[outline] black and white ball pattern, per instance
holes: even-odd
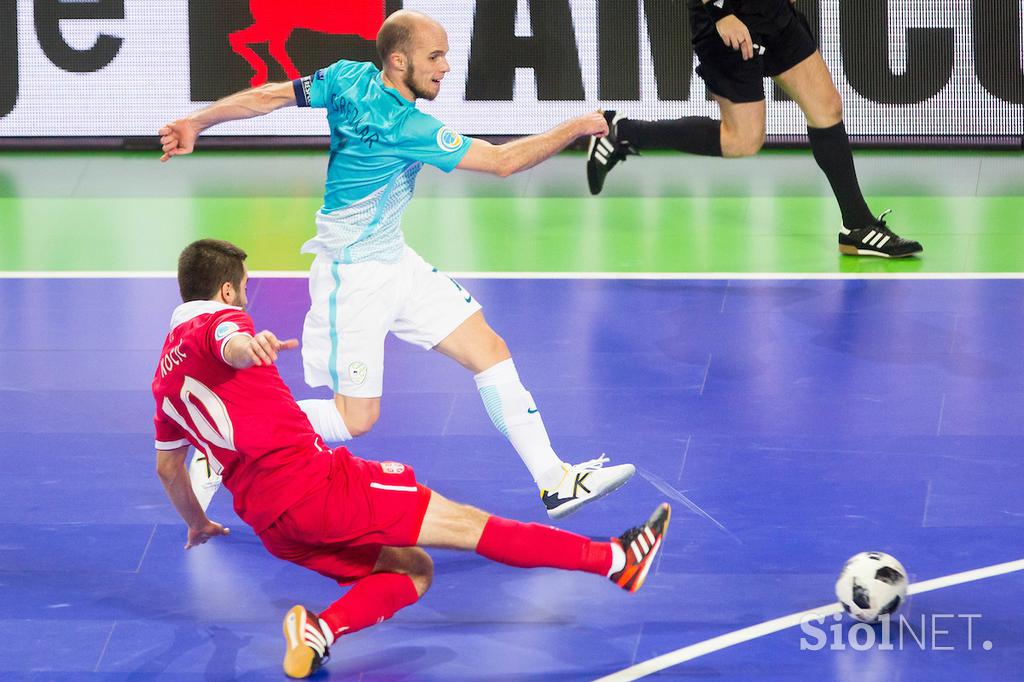
[[[869,623],[877,622],[881,617],[895,613],[905,601],[908,584],[906,571],[900,562],[890,555],[882,552],[863,552],[850,558],[844,566],[835,586],[836,595],[846,612],[859,621]]]

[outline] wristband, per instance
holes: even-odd
[[[715,23],[728,16],[735,15],[731,0],[711,0],[708,2],[704,2],[703,5],[704,10]]]

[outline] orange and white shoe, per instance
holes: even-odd
[[[286,650],[283,663],[283,668],[286,675],[292,678],[306,678],[318,670],[329,658],[329,642],[321,629],[318,616],[301,605],[295,605],[287,613],[283,622],[283,630],[286,643]]]
[[[609,579],[617,585],[632,593],[640,589],[661,545],[668,527],[671,514],[671,509],[668,503],[662,503],[654,512],[645,525],[630,529],[612,541],[618,543],[625,554],[625,564],[622,569],[610,575]]]

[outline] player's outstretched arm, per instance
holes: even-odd
[[[577,138],[590,135],[599,136],[608,134],[607,123],[601,111],[596,111],[567,121],[544,133],[527,137],[500,145],[493,145],[483,140],[473,138],[468,151],[457,166],[458,169],[481,171],[505,177],[517,172],[528,169],[549,158],[566,147]]]
[[[173,156],[191,153],[198,135],[211,126],[228,121],[250,118],[266,114],[286,106],[294,106],[296,102],[293,84],[289,82],[268,84],[230,95],[182,119],[177,120],[162,127],[159,132],[163,154],[160,160],[164,163]]]
[[[188,445],[172,450],[158,450],[156,454],[157,458],[157,473],[170,500],[188,527],[188,537],[185,549],[201,544],[218,535],[226,535],[231,531],[208,518],[194,494],[185,465],[188,449]]]
[[[225,344],[223,354],[225,362],[236,369],[245,369],[253,366],[272,365],[277,359],[279,350],[293,349],[299,346],[298,339],[279,340],[270,330],[264,330],[253,336],[244,333],[235,335]]]

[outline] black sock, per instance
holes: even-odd
[[[627,142],[638,149],[673,149],[688,153],[707,156],[722,156],[721,142],[720,121],[705,117],[686,117],[678,119],[655,121],[643,121],[624,119],[617,124],[618,137],[620,141]]]
[[[816,128],[808,127],[808,134],[814,158],[826,176],[831,185],[842,214],[844,226],[850,229],[858,229],[874,223],[875,219],[866,203],[859,186],[848,136],[842,120],[834,126],[827,128]]]

